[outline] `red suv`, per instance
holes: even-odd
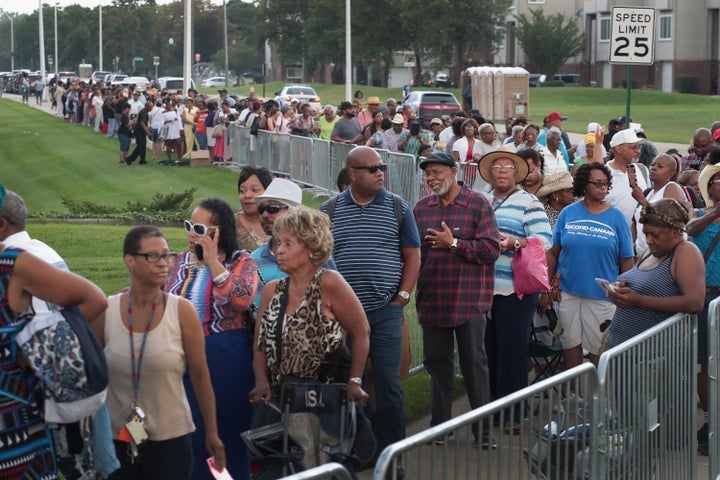
[[[417,118],[421,121],[422,128],[429,129],[432,119],[441,117],[443,115],[450,115],[461,110],[461,106],[454,95],[448,92],[432,91],[412,91],[402,100],[402,105],[410,105],[416,113]]]

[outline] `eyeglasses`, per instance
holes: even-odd
[[[203,224],[193,224],[188,220],[184,220],[184,226],[187,232],[193,232],[198,235],[203,236],[207,234],[209,230],[217,228],[216,226],[207,226]]]
[[[717,185],[720,184],[720,179],[714,179],[716,180],[712,180],[708,182],[708,185],[713,185],[713,184]]]
[[[270,214],[275,214],[279,213],[282,209],[286,209],[290,208],[286,205],[270,204],[272,205],[264,205],[260,204],[257,208],[260,215],[264,214],[266,212]]]
[[[154,263],[158,263],[161,258],[165,263],[173,263],[179,254],[174,252],[170,252],[165,254],[162,254],[151,252],[147,253],[135,253],[131,255],[136,256],[141,256],[145,258],[147,262]]]
[[[426,170],[424,173],[424,177],[429,177],[434,176],[432,177],[437,177],[445,172],[449,171],[452,167],[449,167],[444,169]]]
[[[610,182],[606,181],[588,181],[588,184],[591,184],[598,188],[605,188],[610,189]]]
[[[496,132],[492,131],[483,131],[482,130],[481,135],[495,135]]]
[[[502,171],[507,172],[515,170],[517,168],[513,165],[495,165],[491,166],[492,170],[497,172]]]
[[[350,167],[356,170],[366,170],[370,173],[373,174],[377,173],[378,170],[384,172],[385,172],[387,168],[387,164],[383,164],[379,165],[368,166],[354,167]]]

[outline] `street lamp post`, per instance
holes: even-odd
[[[229,87],[228,86],[229,70],[228,42],[227,16],[227,9],[225,0],[223,0],[224,20],[224,38],[225,60],[225,88]]]
[[[58,54],[58,37],[57,22],[58,24],[57,17],[57,12],[58,4],[56,3],[54,7],[54,69],[55,77],[57,80],[59,59]]]
[[[11,70],[13,73],[15,69],[14,60],[14,20],[12,16],[8,13],[6,13],[6,15],[10,21],[10,36],[11,58]]]
[[[99,55],[98,70],[103,72],[103,36],[102,5],[102,1],[99,4],[99,45],[98,43],[99,49]]]

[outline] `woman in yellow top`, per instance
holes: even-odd
[[[197,141],[193,130],[195,126],[194,116],[197,111],[194,105],[194,99],[188,96],[185,100],[185,105],[182,110],[181,117],[183,124],[185,139],[186,152],[185,156],[188,157],[193,150],[193,146],[197,144]]]

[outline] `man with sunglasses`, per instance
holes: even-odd
[[[258,211],[261,217],[261,224],[264,232],[270,237],[267,243],[253,251],[251,255],[256,262],[259,274],[259,279],[255,303],[259,307],[263,287],[268,281],[284,278],[288,275],[279,269],[277,259],[274,253],[272,234],[275,220],[285,214],[291,206],[302,205],[302,190],[298,185],[288,179],[274,178],[262,195],[255,197],[258,204]],[[332,259],[323,268],[337,270]]]
[[[361,146],[350,151],[345,161],[350,178],[350,187],[335,198],[324,203],[320,208],[331,216],[333,237],[335,242],[333,256],[339,271],[352,287],[362,304],[371,328],[369,356],[372,362],[375,385],[382,385],[377,390],[375,407],[372,416],[374,432],[378,443],[376,453],[380,452],[388,445],[405,438],[404,402],[400,376],[402,341],[402,314],[417,280],[420,264],[420,238],[410,204],[384,189],[384,175],[386,167],[377,152],[372,148]]]

